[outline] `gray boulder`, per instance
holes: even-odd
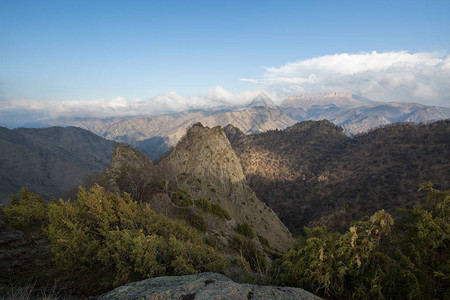
[[[101,296],[97,299],[148,299],[157,300],[168,299],[191,300],[236,299],[303,299],[314,300],[320,298],[300,288],[263,286],[248,284],[239,284],[224,276],[216,273],[200,273],[200,274],[181,276],[170,276],[153,278],[131,283],[117,288]]]

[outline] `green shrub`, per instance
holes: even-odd
[[[201,198],[194,201],[195,206],[196,206],[206,212],[211,212],[212,210],[212,206],[211,202],[203,198]]]
[[[213,203],[212,206],[212,213],[216,215],[225,220],[231,220],[231,217],[227,210],[224,209],[224,208],[217,204]]]
[[[9,224],[14,227],[25,230],[41,226],[47,223],[48,219],[47,213],[48,209],[47,204],[40,195],[32,193],[25,188],[22,188],[19,193],[19,195],[11,195],[11,202],[9,207],[4,209],[4,212],[8,219]]]
[[[281,276],[283,283],[302,287],[324,295],[358,299],[369,298],[382,298],[381,289],[383,278],[383,273],[388,270],[389,260],[381,251],[380,240],[388,234],[393,223],[392,217],[383,211],[379,211],[368,220],[357,222],[347,233],[343,234],[328,232],[325,226],[310,229],[306,228],[307,238],[300,240],[298,246],[290,250],[284,255],[283,259]]]
[[[173,193],[171,198],[173,203],[181,207],[188,207],[194,204],[188,192],[184,190],[179,189],[174,192]]]
[[[225,220],[231,220],[231,217],[227,210],[226,210],[218,204],[213,203],[203,198],[202,198],[195,200],[194,203],[197,207],[203,210],[203,211],[212,213],[221,218]]]
[[[206,221],[202,215],[197,214],[193,208],[191,207],[180,207],[178,208],[177,209],[177,216],[179,219],[183,219],[187,221],[189,225],[190,225],[198,230],[203,232],[207,230],[208,226]]]
[[[328,231],[325,226],[310,229],[306,228],[307,238],[298,240],[298,245],[288,251],[276,265],[279,269],[281,284],[301,287],[327,297],[347,299],[444,299],[449,297],[450,275],[450,255],[448,249],[450,249],[450,191],[442,192],[435,190],[429,184],[422,187],[428,191],[424,204],[416,206],[412,209],[403,209],[394,225],[394,219],[389,214],[382,210],[353,224],[348,231],[342,234]]]
[[[243,257],[247,260],[253,271],[263,273],[267,270],[267,264],[265,255],[260,251],[256,247],[254,242],[248,238],[242,235],[235,235],[231,237],[228,240],[231,247]]]
[[[416,206],[412,209],[405,209],[400,211],[400,218],[396,223],[394,240],[390,243],[395,245],[400,249],[391,256],[397,261],[401,276],[397,277],[396,283],[390,286],[390,293],[394,292],[412,299],[425,299],[429,298],[442,299],[450,299],[450,194],[450,190],[442,192],[432,188],[432,183],[421,185],[421,189],[427,192],[425,200],[422,204]]]
[[[251,239],[253,239],[255,236],[254,232],[251,226],[246,222],[243,223],[239,224],[238,223],[236,230],[239,234],[243,235]]]
[[[61,201],[49,204],[49,224],[46,232],[49,237],[57,266],[71,274],[83,274],[90,277],[89,281],[94,282],[99,292],[131,281],[156,276],[189,274],[206,271],[220,271],[224,269],[225,259],[212,248],[204,244],[198,235],[188,230],[180,224],[154,212],[147,203],[138,203],[131,200],[128,194],[121,196],[108,192],[97,184],[89,192],[80,187],[77,200],[65,202]]]
[[[207,222],[205,221],[204,217],[198,214],[190,214],[188,218],[189,223],[195,228],[203,232],[205,232],[208,228]]]
[[[257,237],[261,244],[269,249],[271,249],[270,245],[267,239],[262,236],[258,235]]]

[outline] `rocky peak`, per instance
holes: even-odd
[[[153,168],[153,162],[143,154],[137,150],[127,145],[117,144],[113,151],[110,164],[104,174],[106,179],[109,183],[109,188],[116,192],[122,191],[118,184],[118,182],[125,177],[130,178],[139,182],[143,183],[149,180],[147,175],[151,173]],[[131,190],[123,190],[124,191],[133,193]]]
[[[183,160],[184,170],[197,176],[203,177],[205,176],[218,177],[222,180],[230,181],[234,182],[244,180],[244,176],[239,161],[230,144],[224,132],[220,126],[212,128],[205,127],[200,123],[196,123],[187,131],[186,135],[180,142],[172,153],[170,154],[172,162],[174,161]]]
[[[276,108],[276,106],[272,99],[264,92],[261,92],[257,97],[252,100],[248,106],[248,107],[257,108],[263,107],[264,108],[268,108],[266,107],[272,108]]]
[[[231,217],[238,223],[246,222],[250,224],[256,234],[266,238],[273,247],[278,250],[284,250],[291,245],[293,241],[291,234],[272,210],[259,200],[247,184],[240,161],[221,127],[207,128],[198,122],[188,130],[186,135],[163,161],[169,162],[180,176],[178,179],[182,187],[186,190],[195,198],[204,198],[223,207],[230,212]]]
[[[125,166],[131,167],[134,169],[140,169],[150,165],[152,165],[152,161],[145,156],[145,155],[141,153],[137,150],[127,145],[121,144],[117,144],[114,149],[112,154],[111,161],[109,168],[110,169],[118,171],[122,169]]]
[[[230,124],[223,128],[223,129],[227,137],[231,144],[232,144],[240,140],[245,134],[238,128]]]
[[[141,170],[145,168],[149,167],[153,165],[152,161],[143,154],[137,150],[127,145],[117,144],[114,148],[111,158],[111,163],[108,168],[107,173],[113,173],[117,175],[125,170]]]

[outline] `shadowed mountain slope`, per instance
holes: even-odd
[[[32,129],[22,128],[11,130],[4,128],[0,128],[0,174],[0,199],[3,204],[9,203],[9,195],[18,192],[21,187],[25,187],[32,191],[40,194],[49,200],[52,196],[59,197],[69,188],[83,183],[84,177],[95,172],[102,172],[109,163],[115,142],[106,140],[86,130],[74,127],[52,127],[43,129]]]
[[[420,183],[431,181],[439,188],[443,190],[450,188],[450,121],[446,120],[428,124],[415,125],[410,123],[390,125],[353,138],[344,135],[343,129],[327,121],[308,121],[299,123],[282,131],[272,131],[259,134],[245,135],[233,126],[226,126],[225,131],[242,163],[243,169],[250,186],[256,193],[258,197],[273,209],[292,232],[299,234],[304,225],[325,224],[334,229],[344,229],[350,221],[383,209],[393,212],[397,207],[410,207],[419,197],[417,190]]]

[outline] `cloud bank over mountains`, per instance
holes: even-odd
[[[173,91],[163,95],[159,95],[153,98],[144,100],[140,99],[130,99],[119,97],[108,99],[80,100],[42,101],[22,99],[10,100],[4,98],[0,98],[0,125],[7,125],[10,127],[19,126],[26,122],[63,117],[92,117],[101,118],[148,115],[154,115],[172,112],[179,112],[191,109],[204,109],[223,106],[239,106],[247,104],[257,96],[261,91],[258,90],[233,93],[219,86],[209,90],[207,94],[189,97],[182,96]],[[277,96],[272,94],[273,99]]]
[[[352,92],[375,100],[386,101],[403,101],[445,105],[450,99],[450,55],[445,55],[427,52],[411,53],[404,51],[378,53],[374,51],[370,53],[349,54],[345,53],[322,56],[288,63],[280,67],[266,68],[266,73],[256,78],[242,78],[241,81],[252,82],[272,91],[286,93]]]
[[[275,94],[297,94],[331,92],[351,92],[374,100],[385,101],[403,101],[448,106],[450,105],[450,55],[426,52],[414,53],[403,51],[378,53],[374,51],[370,53],[349,54],[345,53],[324,56],[288,63],[280,67],[266,68],[266,72],[256,78],[243,78],[239,80],[255,84],[255,90],[232,93],[220,86],[211,89],[205,94],[197,96],[187,97],[178,94],[174,91],[148,99],[133,99],[118,97],[110,99],[43,101],[24,99],[10,99],[0,94],[0,125],[19,126],[27,122],[62,117],[99,117],[97,118],[149,115],[184,111],[190,109],[202,109],[221,106],[244,105],[250,102],[263,90],[267,92],[275,102],[279,100]]]

